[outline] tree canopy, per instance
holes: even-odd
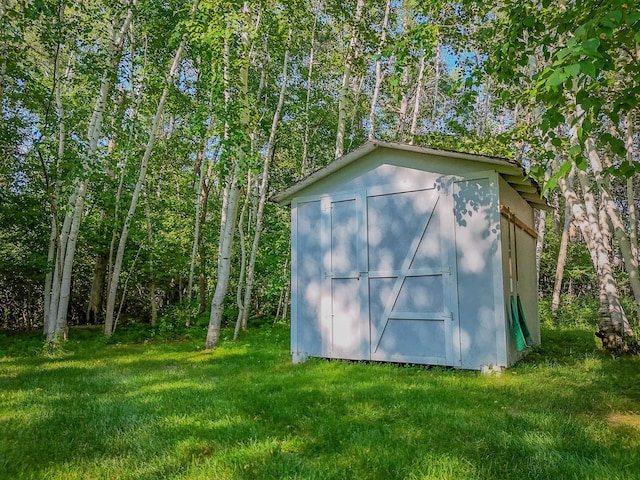
[[[186,325],[210,309],[208,346],[214,346],[221,323],[232,322],[245,329],[250,316],[283,314],[288,300],[288,212],[266,201],[273,194],[373,137],[517,159],[543,187],[549,203],[556,207],[557,247],[561,252],[561,230],[572,229],[573,238],[583,238],[586,253],[572,255],[571,290],[600,296],[601,333],[615,350],[623,349],[640,305],[637,234],[638,99],[640,95],[640,11],[635,0],[554,2],[547,0],[480,2],[333,0],[258,1],[196,0],[0,0],[0,328],[44,328],[48,341],[66,337],[68,324],[104,323],[107,336],[123,321],[155,322],[168,309],[182,308]],[[550,294],[553,275],[548,269],[541,273],[542,292]],[[617,298],[627,295],[635,298],[635,311],[625,311]],[[592,269],[597,280],[577,274]]]

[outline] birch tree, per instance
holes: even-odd
[[[114,263],[114,267],[109,284],[106,308],[105,325],[105,336],[112,335],[114,328],[114,312],[118,287],[130,225],[136,211],[138,200],[144,184],[149,163],[164,110],[170,87],[177,75],[182,55],[188,40],[188,34],[184,33],[172,60],[162,93],[159,100],[149,133],[144,152],[140,164],[138,177],[127,214],[125,218]],[[198,7],[199,0],[193,0],[190,17],[193,17]]]
[[[67,318],[71,287],[72,271],[79,230],[82,219],[85,197],[89,184],[89,177],[85,174],[74,179],[72,192],[67,202],[67,209],[62,226],[56,233],[56,244],[51,291],[45,291],[45,301],[49,306],[49,317],[45,329],[47,342],[59,337],[65,338],[67,333]],[[132,10],[128,9],[122,19],[116,13],[111,23],[111,32],[106,47],[108,53],[106,64],[87,130],[87,147],[82,159],[82,169],[87,173],[95,159],[97,148],[102,135],[103,119],[113,80],[113,71],[118,65],[124,42],[124,38],[133,16]],[[132,0],[131,6],[135,6],[137,0]]]
[[[385,45],[387,34],[387,30],[391,8],[391,0],[387,0],[385,6],[384,14],[380,29],[380,39],[376,53],[375,70],[376,74],[374,88],[371,100],[371,106],[369,116],[369,124],[368,139],[372,141],[375,137],[375,119],[376,111],[380,90],[382,83],[382,52]]]
[[[224,302],[228,288],[230,273],[233,240],[237,222],[238,207],[240,202],[238,183],[245,154],[243,147],[238,145],[232,152],[234,156],[232,172],[226,182],[226,193],[221,216],[221,231],[219,243],[217,277],[216,285],[211,303],[210,319],[205,344],[205,349],[212,349],[217,345],[220,333]],[[249,68],[251,57],[251,32],[256,30],[259,20],[255,18],[248,2],[244,2],[238,20],[237,33],[240,39],[240,56],[241,60],[238,75],[238,102],[240,110],[238,124],[233,127],[240,135],[244,134],[244,138],[250,138],[251,126],[251,117],[249,99]],[[226,105],[230,106],[231,92],[231,86],[228,80],[225,89]],[[228,58],[225,63],[227,69],[229,64]]]
[[[269,137],[266,148],[260,180],[258,206],[256,215],[254,235],[246,277],[246,282],[242,307],[236,323],[234,337],[236,337],[240,326],[246,328],[248,312],[252,297],[255,272],[255,267],[264,214],[264,208],[266,203],[267,197],[269,174],[269,168],[274,154],[276,134],[279,123],[287,86],[288,79],[289,57],[289,44],[291,40],[292,30],[290,27],[287,37],[280,83],[280,90],[276,109],[273,115]]]
[[[336,135],[336,139],[335,158],[342,156],[344,151],[344,143],[345,129],[347,117],[347,102],[349,87],[350,83],[358,46],[358,34],[363,10],[365,2],[364,0],[356,0],[356,4],[352,20],[352,25],[349,42],[346,52],[344,63],[344,68],[342,78],[342,84],[338,94],[338,115]]]

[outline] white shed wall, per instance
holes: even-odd
[[[399,150],[379,149],[367,155],[366,162],[354,162],[330,176],[316,182],[297,194],[297,198],[309,196],[311,197],[326,194],[342,192],[351,192],[376,187],[405,191],[421,188],[443,175],[471,175],[479,171],[479,163],[473,161],[446,157],[430,156],[427,164],[424,154]],[[514,167],[506,167],[512,173]]]
[[[459,306],[461,338],[461,363],[463,368],[476,369],[486,366],[507,366],[508,362],[505,346],[505,323],[501,273],[500,232],[498,176],[494,171],[472,179],[457,182],[455,192],[455,208],[454,213],[456,237],[458,298]]]
[[[508,264],[508,225],[498,212],[501,202],[528,224],[533,225],[533,210],[499,175],[492,166],[468,160],[431,156],[425,162],[425,155],[412,152],[380,149],[299,191],[292,202],[292,307],[291,350],[295,360],[302,360],[307,356],[384,360],[454,365],[470,369],[479,369],[486,365],[510,366],[523,355],[516,351],[509,325],[508,303],[510,292]],[[393,328],[415,328],[411,320],[395,320],[386,326],[377,318],[385,308],[378,289],[390,289],[397,278],[404,278],[397,265],[382,272],[378,250],[370,248],[368,242],[377,229],[375,218],[387,223],[379,231],[386,232],[389,248],[404,241],[395,236],[398,232],[411,231],[420,223],[420,210],[426,204],[422,200],[406,211],[398,208],[414,194],[406,195],[390,211],[377,211],[373,205],[387,205],[386,196],[403,192],[420,192],[426,189],[444,194],[438,215],[445,231],[451,231],[443,245],[451,245],[450,279],[444,284],[452,303],[434,317],[433,328],[442,328],[443,338],[454,339],[454,344],[443,346],[440,352],[432,345],[433,359],[413,354],[439,337],[434,334],[415,333],[401,340],[393,334]],[[517,228],[519,281],[515,286],[520,290],[529,327],[536,344],[540,342],[535,264],[535,240]],[[350,253],[343,272],[327,266],[334,263],[332,245],[347,242],[341,248]],[[407,312],[420,311],[416,302],[420,295],[416,292],[398,298]],[[341,221],[340,210],[355,219],[357,236],[353,243],[340,232],[351,231],[347,217]],[[437,280],[427,271],[411,278],[411,287]],[[337,332],[337,327],[354,336],[352,345]],[[396,345],[387,344],[381,335],[383,325]],[[401,354],[398,342],[406,343],[407,353]],[[414,246],[417,253],[419,237],[415,237]],[[355,325],[364,318],[368,325]],[[376,355],[373,344],[382,350]],[[479,167],[489,169],[478,173]],[[448,210],[440,210],[446,203]]]
[[[505,313],[507,322],[511,322],[511,316],[509,302],[513,282],[513,295],[520,295],[528,328],[534,345],[540,345],[540,326],[538,309],[537,276],[535,260],[536,240],[520,228],[514,225],[503,217],[501,221],[503,261],[503,288],[505,299]],[[505,206],[522,221],[530,227],[534,229],[534,211],[507,182],[500,178],[499,186],[501,203]],[[510,366],[523,357],[524,353],[517,351],[512,330],[508,329],[507,339],[509,362]],[[509,273],[509,244],[511,240],[512,270],[511,280]],[[515,267],[517,266],[517,280]]]

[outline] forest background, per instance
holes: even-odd
[[[638,99],[640,95],[640,13],[636,1],[512,1],[482,2],[331,0],[256,1],[180,0],[0,0],[0,330],[43,328],[47,342],[66,339],[69,325],[101,324],[109,337],[119,325],[132,322],[166,330],[186,328],[198,321],[208,324],[207,349],[217,345],[221,325],[234,324],[236,334],[256,317],[285,318],[288,310],[289,211],[267,201],[271,195],[373,138],[517,159],[540,185],[554,212],[537,214],[540,292],[553,311],[591,297],[599,316],[598,334],[606,348],[618,353],[633,347],[633,330],[638,328],[640,285],[638,274]]]

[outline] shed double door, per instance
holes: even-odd
[[[322,259],[324,274],[322,302],[323,322],[323,349],[328,356],[337,358],[405,362],[455,366],[460,365],[460,337],[457,311],[454,224],[452,198],[443,182],[430,188],[401,192],[380,189],[323,198]]]

